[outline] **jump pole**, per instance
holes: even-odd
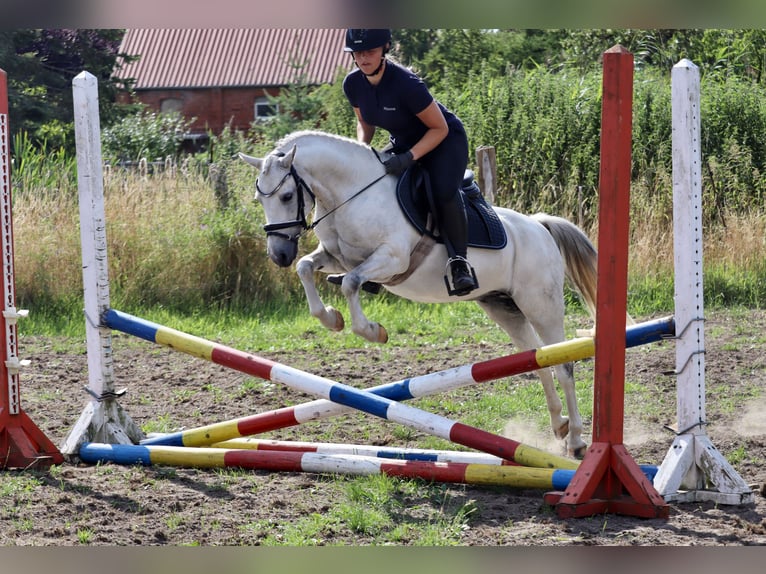
[[[517,463],[487,454],[478,452],[407,448],[403,447],[381,447],[369,445],[360,445],[340,443],[329,443],[247,438],[238,438],[210,445],[214,448],[267,450],[272,451],[312,452],[323,454],[347,454],[369,456],[378,458],[474,464],[509,466],[519,466]],[[652,478],[657,474],[658,467],[654,465],[639,465],[646,476]]]
[[[299,452],[315,452],[321,454],[354,455],[368,456],[377,458],[411,460],[438,462],[513,466],[517,463],[492,455],[480,452],[470,451],[458,451],[435,449],[427,449],[400,447],[383,447],[372,445],[366,445],[342,443],[328,443],[305,441],[292,441],[268,439],[260,439],[249,437],[240,437],[213,444],[209,447],[228,449],[274,451]],[[145,444],[141,446],[154,446]]]
[[[76,456],[82,443],[95,441],[120,444],[132,444],[141,441],[143,433],[117,401],[122,393],[114,390],[111,336],[111,332],[100,325],[100,316],[110,305],[101,144],[97,78],[88,72],[82,72],[73,79],[74,117],[77,163],[84,294],[84,309],[86,333],[88,372],[88,385],[86,389],[91,398],[80,417],[61,447],[62,454],[69,457]]]
[[[669,501],[692,502],[710,501],[721,504],[737,505],[753,503],[753,494],[750,488],[714,446],[706,434],[705,397],[705,370],[702,206],[700,89],[699,68],[688,59],[683,59],[672,68],[672,138],[674,221],[675,308],[678,332],[676,339],[677,411],[677,433],[654,481],[655,488]]]
[[[602,114],[599,187],[599,232],[597,301],[594,376],[593,441],[569,486],[562,492],[552,492],[545,495],[545,502],[554,505],[559,517],[578,517],[609,513],[650,518],[668,518],[670,508],[623,446],[625,346],[623,336],[627,304],[627,283],[631,165],[633,67],[633,55],[622,46],[616,45],[603,53]]]
[[[80,458],[84,461],[92,464],[107,462],[130,465],[165,465],[204,468],[233,467],[257,470],[362,475],[384,474],[389,476],[421,479],[442,482],[544,489],[557,488],[566,488],[576,471],[570,469],[558,469],[411,460],[396,460],[359,455],[322,454],[314,452],[241,450],[204,447],[195,448],[167,446],[121,445],[87,443],[81,446]],[[647,468],[647,473],[653,477],[653,469]]]
[[[592,356],[594,352],[594,340],[588,336],[490,360],[436,372],[366,389],[371,393],[399,401],[427,396],[474,384],[490,381],[566,362],[578,360]],[[322,399],[169,434],[154,436],[140,442],[145,445],[198,446],[207,446],[217,442],[278,430],[311,421],[348,413],[353,409]],[[631,347],[658,341],[676,332],[673,316],[629,326],[626,331],[626,346]],[[139,319],[128,320],[121,312],[111,310],[105,317],[105,323],[113,328],[154,342],[157,337],[156,330],[165,328],[153,324],[142,328]]]
[[[281,383],[289,387],[378,417],[405,425],[452,442],[528,466],[547,468],[577,468],[578,462],[567,458],[553,455],[510,439],[421,410],[387,398],[315,375],[251,354],[247,353],[169,328],[114,310],[109,310],[102,316],[102,324],[156,343],[265,380]],[[215,437],[214,442],[222,441],[225,437]]]
[[[16,309],[12,201],[12,186],[11,182],[8,89],[6,72],[0,68],[0,186],[0,217],[3,269],[2,287],[3,291],[2,324],[0,328],[0,424],[0,468],[46,468],[64,461],[62,454],[28,416],[21,406],[19,372],[29,362],[18,359],[17,319],[27,316],[27,311]]]

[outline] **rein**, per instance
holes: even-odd
[[[317,201],[316,196],[302,177],[298,174],[292,164],[289,171],[271,192],[263,194],[256,178],[256,189],[265,197],[271,196],[281,188],[288,176],[292,176],[298,192],[297,212],[295,220],[264,225],[263,229],[267,236],[275,235],[296,243],[305,232],[312,230],[326,218],[387,176],[387,172],[372,181],[351,196],[316,220],[309,224],[306,218],[303,190],[310,196],[315,207]],[[303,228],[297,234],[291,235],[281,232],[281,230],[296,226],[299,225]],[[375,154],[379,162],[381,158],[376,154]]]

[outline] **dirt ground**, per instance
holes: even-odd
[[[336,477],[311,474],[206,470],[65,463],[46,472],[0,471],[0,543],[4,546],[241,546],[255,546],[279,532],[279,525],[291,525],[312,513],[327,514],[345,495]],[[766,545],[766,417],[762,414],[766,399],[766,311],[742,314],[709,312],[706,325],[707,434],[753,490],[755,503],[736,507],[709,502],[671,504],[669,519],[645,519],[611,514],[585,518],[561,519],[543,501],[543,490],[444,484],[438,498],[422,490],[399,492],[401,521],[435,520],[439,513],[469,504],[473,511],[459,535],[459,546],[731,546]],[[157,346],[114,335],[115,388],[129,388],[120,404],[137,424],[167,418],[174,427],[191,428],[304,401],[293,391],[264,382],[248,385],[243,374]],[[87,382],[86,355],[59,341],[22,337],[19,354],[33,363],[22,372],[22,408],[56,445],[62,444],[88,401],[81,389]],[[350,385],[369,386],[491,358],[503,353],[479,343],[459,349],[402,350],[392,361],[375,348],[360,348],[325,354],[256,352],[261,356]],[[660,465],[674,437],[664,426],[675,422],[675,379],[665,374],[674,368],[675,355],[672,343],[627,350],[626,380],[646,386],[658,409],[635,409],[627,402],[624,444],[637,462]],[[365,415],[334,418],[333,441],[402,446],[391,423],[370,424]],[[314,542],[321,545],[373,545],[375,537],[340,526]],[[552,439],[514,426],[515,440],[548,448]],[[268,435],[272,438],[314,440],[308,428],[298,434]],[[403,537],[398,544],[406,546],[419,543]],[[529,385],[532,376],[523,375],[520,380]],[[652,414],[635,417],[633,410]],[[469,399],[475,388],[460,396]]]

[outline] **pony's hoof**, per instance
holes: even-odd
[[[388,339],[388,335],[386,330],[383,326],[378,324],[378,333],[376,341],[379,343],[384,344],[382,343],[387,343]]]
[[[569,420],[565,419],[563,423],[556,429],[554,429],[554,436],[558,439],[565,439],[569,432]]]
[[[337,310],[333,308],[328,309],[334,319],[333,324],[329,327],[331,331],[339,332],[343,330],[345,326],[345,322],[342,314]]]
[[[586,444],[577,448],[572,449],[568,449],[568,455],[573,458],[579,460],[583,460],[588,448]]]

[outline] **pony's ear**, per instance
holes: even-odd
[[[279,158],[278,162],[280,166],[285,169],[289,169],[292,165],[297,148],[294,144],[289,151],[283,156]]]
[[[245,161],[256,168],[256,169],[261,170],[263,166],[263,159],[254,157],[243,153],[238,153],[239,158]]]

